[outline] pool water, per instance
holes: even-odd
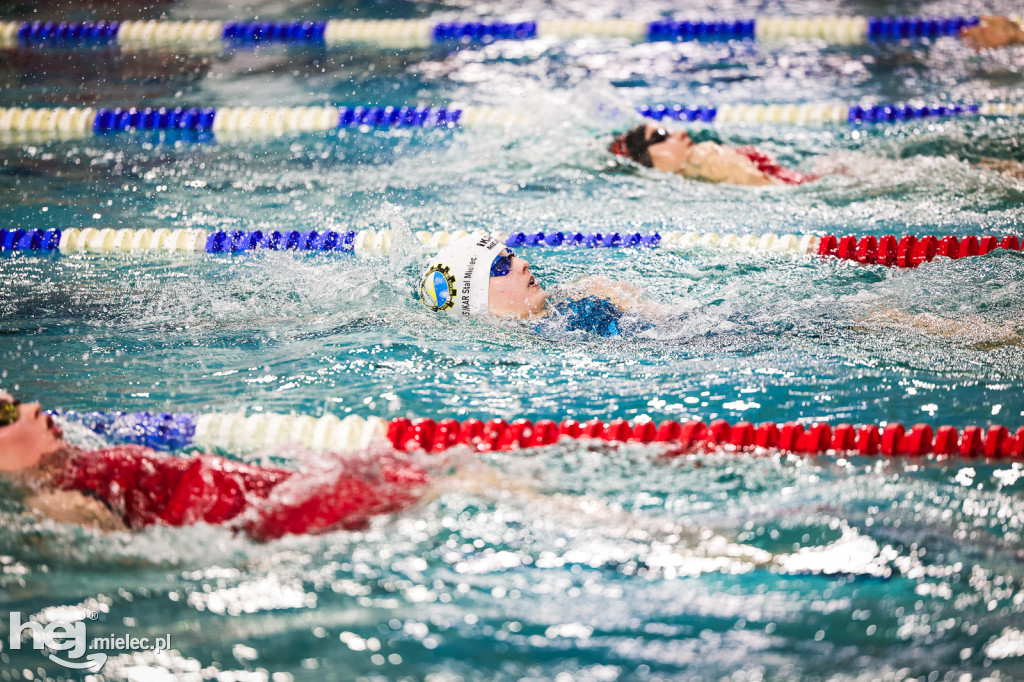
[[[927,44],[839,48],[816,44],[643,44],[587,39],[412,50],[267,48],[189,55],[111,50],[9,50],[0,56],[0,106],[467,104],[501,106],[525,113],[520,126],[437,131],[383,130],[225,139],[205,135],[131,134],[62,141],[0,138],[0,199],[6,228],[391,229],[397,246],[386,258],[278,253],[235,255],[0,255],[0,386],[59,410],[235,411],[434,418],[711,419],[845,423],[1024,424],[1024,351],[1000,335],[1024,332],[1024,253],[1004,251],[907,270],[714,249],[524,249],[546,287],[598,274],[639,284],[661,312],[650,329],[612,340],[521,324],[460,323],[432,314],[413,298],[424,260],[412,232],[438,230],[1024,235],[1024,179],[975,166],[985,158],[1024,162],[1024,124],[1013,118],[931,120],[867,127],[720,126],[725,142],[757,145],[800,170],[827,173],[811,185],[763,191],[701,184],[614,164],[604,150],[610,132],[630,126],[629,108],[646,103],[796,103],[808,101],[1021,101],[1021,48],[974,55],[950,38]],[[0,499],[0,593],[6,611],[87,622],[89,636],[171,637],[168,651],[111,652],[102,679],[337,679],[1015,679],[1024,676],[1024,483],[1021,462],[950,462],[736,455],[667,458],[664,447],[579,442],[513,453],[451,455],[459,468],[508,481],[508,491],[468,489],[441,467],[433,494],[412,510],[376,521],[369,530],[255,544],[215,526],[103,534],[26,515],[8,485]],[[543,4],[189,3],[70,9],[27,2],[0,10],[0,18],[189,18],[392,18],[435,15],[572,16],[573,10]],[[697,3],[692,15],[971,14],[974,5],[818,2],[811,5]],[[78,677],[32,649],[11,650],[3,622],[0,678]],[[867,319],[891,309],[957,321],[960,331],[942,336]],[[610,0],[586,10],[598,16],[634,16],[634,6]],[[244,454],[301,467],[302,452]],[[68,423],[69,439],[90,447],[103,440]],[[644,12],[672,12],[672,3],[655,3]],[[984,10],[1017,12],[1009,2]]]

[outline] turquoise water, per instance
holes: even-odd
[[[640,284],[665,312],[651,331],[618,340],[542,333],[521,325],[461,324],[432,315],[411,298],[423,257],[410,247],[412,230],[818,232],[868,234],[1022,234],[1024,180],[971,165],[984,158],[1024,161],[1024,125],[1009,119],[931,121],[864,129],[736,126],[719,130],[728,143],[759,145],[800,170],[834,172],[810,186],[769,191],[711,186],[613,166],[603,151],[609,132],[631,123],[623,112],[634,104],[896,100],[1021,101],[1020,50],[974,56],[949,39],[930,45],[840,49],[817,45],[643,45],[587,39],[567,46],[534,41],[460,50],[262,50],[179,57],[159,52],[7,51],[0,57],[0,106],[461,103],[522,108],[522,127],[431,131],[367,131],[234,140],[164,135],[129,135],[72,141],[0,139],[0,198],[6,227],[149,227],[224,229],[389,229],[408,238],[388,259],[270,254],[240,257],[142,255],[0,256],[0,385],[59,410],[267,411],[366,416],[707,419],[1020,426],[1024,421],[1024,352],[994,339],[993,330],[1024,332],[1024,255],[1003,251],[960,261],[940,260],[912,271],[712,250],[527,250],[525,254],[545,286],[599,273]],[[367,530],[254,545],[219,528],[199,527],[104,535],[27,516],[8,493],[0,507],[0,579],[5,609],[57,619],[95,612],[88,635],[172,636],[169,652],[111,652],[106,678],[141,678],[143,669],[196,678],[262,679],[286,672],[296,679],[722,679],[1024,678],[1021,463],[949,463],[735,456],[666,459],[659,448],[575,443],[483,458],[513,489],[475,493],[441,472],[432,498]],[[399,17],[479,11],[468,5],[178,5],[121,7],[124,16],[186,18]],[[821,3],[801,8],[720,4],[692,7],[693,14],[956,14],[979,9],[952,4]],[[33,650],[9,650],[4,622],[0,677],[76,677]],[[969,326],[950,337],[863,321],[889,309],[934,314]],[[590,9],[597,16],[630,16],[631,6],[608,1]],[[528,16],[571,15],[540,3],[513,8]],[[70,426],[71,441],[90,446],[96,439]],[[455,462],[473,471],[472,456],[459,452]],[[32,2],[2,16],[31,16]]]

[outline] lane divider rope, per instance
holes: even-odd
[[[916,104],[904,103],[865,105],[836,103],[804,103],[800,104],[739,104],[714,106],[686,106],[679,104],[644,105],[636,109],[641,116],[657,121],[703,122],[707,123],[740,124],[771,123],[801,125],[825,125],[845,122],[852,125],[876,123],[895,123],[927,118],[942,118],[972,116],[1024,116],[1024,104],[996,103],[974,104]]]
[[[720,20],[555,19],[513,22],[495,18],[449,21],[430,19],[379,20],[183,21],[0,21],[0,48],[19,46],[44,46],[113,45],[142,48],[167,47],[242,46],[260,44],[320,45],[331,48],[356,43],[393,47],[421,47],[439,43],[488,44],[496,41],[547,38],[566,40],[589,36],[625,38],[634,41],[676,41],[780,40],[789,39],[819,40],[842,45],[929,39],[958,35],[961,29],[979,24],[978,16],[907,16],[885,17],[863,16],[824,16],[802,17],[767,16],[755,18]]]
[[[174,107],[83,108],[67,107],[45,108],[0,108],[0,131],[8,133],[47,133],[56,138],[75,138],[129,131],[172,131],[196,133],[210,132],[222,136],[273,136],[291,132],[318,132],[342,129],[379,129],[402,128],[445,129],[467,126],[512,126],[526,124],[526,115],[496,107],[474,106],[462,107],[372,106],[262,108],[258,107]],[[1024,103],[946,104],[925,105],[907,104],[850,105],[838,103],[806,103],[787,105],[770,104],[766,105],[740,104],[695,107],[676,104],[643,105],[635,111],[650,120],[731,124],[770,123],[804,125],[894,123],[919,119],[978,115],[999,117],[1024,116]]]
[[[865,265],[912,268],[940,257],[955,259],[986,255],[998,249],[1020,251],[1024,243],[1019,236],[926,236],[919,238],[912,235],[857,236],[777,234],[773,233],[743,235],[693,232],[645,233],[537,231],[491,234],[510,247],[583,248],[659,248],[673,250],[704,248],[800,256],[814,255],[852,261]],[[369,231],[208,231],[200,229],[156,229],[70,228],[45,230],[0,229],[0,252],[59,253],[106,253],[149,252],[230,254],[259,250],[288,250],[318,252],[345,252],[367,257],[385,255],[392,250],[391,230]],[[424,231],[417,231],[414,235],[426,252],[434,253],[452,241],[467,236],[470,232]]]
[[[1013,432],[1005,426],[967,426],[961,431],[953,427],[916,424],[909,428],[899,423],[861,425],[787,422],[782,424],[739,422],[732,424],[725,420],[679,422],[674,420],[629,422],[620,418],[606,423],[596,419],[585,422],[517,419],[513,421],[468,419],[464,421],[396,418],[389,422],[377,417],[363,418],[352,414],[342,419],[330,414],[317,418],[305,415],[208,413],[204,414],[67,412],[62,415],[112,439],[144,444],[158,449],[215,448],[244,452],[291,444],[319,451],[351,452],[387,442],[398,450],[439,452],[461,444],[477,451],[508,451],[550,445],[562,439],[592,439],[610,442],[664,443],[674,447],[668,454],[709,451],[775,451],[806,455],[839,454],[891,457],[947,456],[951,457],[1024,460],[1024,425]]]
[[[388,422],[377,417],[346,416],[343,420],[329,413],[317,419],[310,416],[267,413],[255,413],[247,416],[236,413],[181,414],[138,412],[127,413],[65,412],[64,417],[117,441],[136,443],[162,450],[195,447],[211,449],[220,448],[236,452],[245,452],[279,446],[300,446],[314,451],[353,452],[365,449],[375,443],[384,443]]]

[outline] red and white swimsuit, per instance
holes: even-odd
[[[753,147],[738,147],[734,150],[745,156],[753,162],[761,172],[786,184],[797,185],[818,179],[817,175],[800,173],[783,167],[771,156]]]
[[[390,513],[409,507],[418,500],[429,479],[425,470],[413,463],[392,458],[377,459],[372,466],[364,465],[361,472],[350,462],[338,462],[311,473],[253,466],[210,455],[181,457],[158,453],[137,444],[72,455],[56,481],[56,488],[92,493],[107,503],[133,529],[155,524],[181,526],[201,522],[217,524],[233,521],[252,538],[263,542],[290,533],[315,533],[335,529],[360,529],[375,515]]]

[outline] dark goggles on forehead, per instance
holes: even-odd
[[[21,401],[16,400],[12,402],[8,401],[0,402],[0,427],[7,426],[17,421],[20,414],[19,407]]]
[[[507,275],[511,271],[512,263],[512,258],[516,257],[515,251],[506,248],[506,253],[498,256],[494,260],[491,265],[490,272],[490,276],[495,277],[499,277]]]

